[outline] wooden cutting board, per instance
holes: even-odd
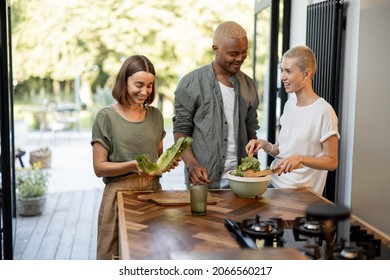
[[[136,196],[138,197],[136,198],[142,201],[150,201],[156,203],[157,205],[168,206],[173,206],[190,205],[190,194],[188,190],[184,191],[168,191],[154,192],[149,194]],[[216,204],[218,200],[214,197],[209,193],[208,195],[207,204]]]

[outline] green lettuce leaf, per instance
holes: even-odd
[[[236,176],[240,176],[243,177],[244,175],[244,171],[248,170],[259,171],[260,171],[260,163],[258,159],[252,156],[248,156],[244,158],[243,157],[241,163],[236,169]]]
[[[137,164],[138,162],[138,167],[144,172],[148,174],[154,174],[159,173],[159,170],[157,164],[153,162],[151,162],[147,154],[141,154],[143,155],[138,155],[136,158]]]
[[[167,171],[172,165],[175,159],[182,156],[187,149],[189,148],[192,143],[192,138],[189,137],[185,138],[183,137],[179,139],[169,148],[160,156],[156,163],[161,173],[163,173]]]
[[[191,137],[185,138],[183,137],[179,139],[161,155],[155,163],[150,161],[147,155],[140,155],[136,158],[139,168],[144,172],[151,175],[161,174],[167,171],[172,165],[176,158],[181,157],[188,148],[189,148],[193,141]]]

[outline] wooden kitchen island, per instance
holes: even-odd
[[[120,259],[158,259],[187,258],[186,253],[213,254],[227,254],[226,258],[233,258],[243,251],[247,254],[242,258],[259,258],[259,256],[252,256],[254,250],[245,251],[241,249],[236,241],[225,227],[225,217],[235,222],[240,222],[245,219],[250,219],[255,217],[257,213],[261,213],[261,219],[280,218],[288,222],[293,222],[296,217],[303,217],[308,206],[313,203],[331,203],[324,198],[306,189],[268,189],[262,197],[249,199],[237,197],[231,190],[220,190],[210,191],[212,197],[217,203],[208,206],[206,216],[193,216],[190,209],[190,205],[182,205],[166,206],[150,201],[146,201],[139,199],[144,195],[149,193],[137,192],[118,192]],[[285,248],[285,259],[297,259],[302,258],[298,252],[290,248]],[[182,195],[184,191],[164,191],[162,193]],[[269,255],[265,255],[266,258],[272,258],[273,249]],[[279,259],[281,255],[274,257]]]
[[[192,216],[190,208],[188,191],[136,192],[118,192],[118,200],[120,259],[148,260],[191,259],[307,259],[295,248],[261,248],[260,250],[242,249],[225,226],[225,219],[228,218],[238,224],[245,219],[254,219],[259,213],[262,221],[280,217],[283,221],[283,227],[292,228],[296,217],[305,217],[307,207],[313,203],[324,204],[332,204],[328,200],[309,190],[303,189],[268,189],[262,197],[249,199],[237,197],[231,190],[210,190],[211,202],[207,207],[207,214],[203,216]],[[381,240],[387,250],[390,246],[390,237],[378,230],[351,214],[349,222],[360,226]],[[152,195],[167,199],[163,201],[151,201],[144,198]],[[181,203],[175,203],[176,200],[171,198],[179,198]],[[187,203],[182,203],[185,196]],[[165,203],[174,205],[165,205]]]

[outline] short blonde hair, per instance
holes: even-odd
[[[314,53],[309,47],[305,46],[301,45],[303,46],[297,46],[290,49],[283,54],[282,60],[285,58],[296,58],[295,63],[296,61],[295,65],[303,72],[307,69],[310,68],[312,73],[312,77],[311,78],[313,79],[316,72],[317,66],[316,58]]]
[[[242,26],[235,22],[231,21],[226,21],[219,25],[216,29],[214,33],[213,41],[213,45],[220,46],[225,40],[229,38],[233,38],[240,39],[247,36],[247,34],[245,30]]]

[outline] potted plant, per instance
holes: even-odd
[[[48,174],[46,170],[42,168],[42,163],[36,161],[31,168],[21,168],[16,171],[16,187],[17,209],[17,213],[22,216],[32,216],[41,214],[44,208],[46,201],[47,190],[48,182]]]
[[[31,165],[35,165],[33,164],[39,162],[41,163],[41,168],[50,168],[51,166],[51,159],[52,157],[51,150],[49,147],[45,147],[30,152],[30,160],[29,160]]]

